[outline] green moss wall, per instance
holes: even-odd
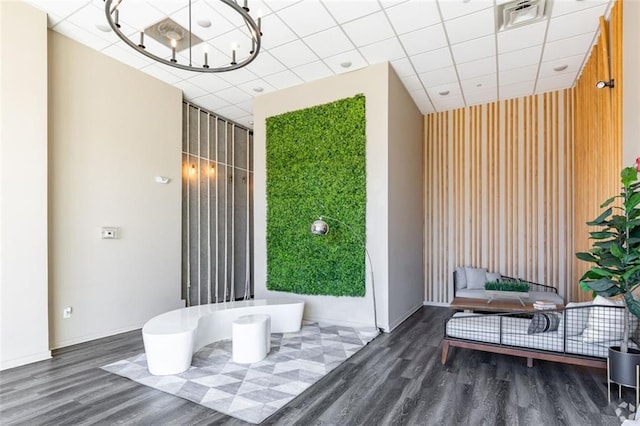
[[[366,195],[366,171],[365,96],[357,96],[268,118],[266,124],[267,214],[267,289],[302,294],[345,296],[365,296],[365,252],[358,239],[344,225],[326,218],[330,231],[324,236],[310,234],[310,224],[321,215],[334,217],[348,224],[361,238],[365,239]]]

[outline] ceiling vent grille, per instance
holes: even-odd
[[[502,31],[527,25],[545,19],[545,12],[546,0],[517,0],[511,2],[505,3],[498,6],[498,31]]]

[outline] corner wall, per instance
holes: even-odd
[[[623,112],[622,123],[623,128],[622,143],[622,163],[625,167],[634,165],[636,158],[640,156],[640,49],[638,49],[638,40],[640,40],[640,2],[636,0],[624,0],[622,3],[624,7],[622,31],[623,44],[622,44],[623,58],[622,62],[624,78],[624,89],[622,103]]]
[[[47,287],[48,278],[47,253],[47,19],[46,14],[21,2],[0,2],[0,145],[0,370],[50,358],[48,338]]]
[[[397,86],[396,77],[387,62],[362,69],[260,96],[254,98],[255,212],[255,298],[273,298],[278,297],[306,300],[305,317],[309,319],[356,326],[372,326],[373,319],[370,275],[367,271],[367,292],[364,298],[320,296],[312,296],[270,291],[266,289],[266,156],[265,121],[267,117],[330,102],[363,93],[366,98],[366,128],[367,142],[366,155],[367,191],[366,244],[372,260],[375,277],[375,291],[379,325],[388,331],[398,324],[416,308],[415,304],[422,299],[422,274],[415,274],[423,268],[421,260],[417,259],[410,272],[403,274],[398,270],[403,264],[391,250],[397,247],[408,227],[421,234],[416,223],[396,225],[395,221],[414,216],[400,212],[405,208],[410,209],[413,201],[422,199],[418,181],[393,198],[391,192],[404,182],[403,178],[390,177],[390,173],[405,173],[404,169],[397,166],[410,158],[420,158],[420,138],[413,139],[420,133],[421,116],[406,93]],[[398,113],[407,112],[407,117],[391,117],[389,109],[399,107]],[[409,160],[412,178],[416,171]],[[392,199],[398,202],[398,206],[389,206]],[[390,149],[398,149],[398,153],[390,154]],[[314,218],[309,218],[310,225]],[[390,235],[397,232],[399,236]]]
[[[49,32],[49,59],[50,274],[50,304],[51,348],[57,348],[141,327],[146,320],[158,314],[185,305],[180,301],[181,245],[181,152],[182,96],[179,90],[54,32]],[[114,240],[100,239],[101,226],[120,227],[120,237]],[[154,183],[154,176],[170,177],[171,183],[164,185]],[[62,319],[62,312],[65,305],[74,308],[70,319]]]

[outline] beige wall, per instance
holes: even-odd
[[[640,156],[640,49],[637,44],[640,39],[640,1],[634,0],[624,0],[623,5],[623,63],[624,83],[623,106],[623,152],[622,165],[627,166],[634,165],[636,158]]]
[[[389,316],[392,329],[401,323],[406,317],[422,305],[424,297],[423,244],[423,220],[422,149],[423,144],[422,133],[423,116],[394,71],[391,67],[389,72],[388,129],[388,153],[389,181],[388,185],[389,233]]]
[[[56,33],[49,31],[49,52],[50,246],[50,301],[51,347],[56,348],[140,327],[152,316],[180,306],[181,226],[181,94],[179,90]],[[101,240],[100,226],[116,226],[120,228],[120,239]],[[167,185],[155,184],[154,176],[168,176],[172,181]],[[73,306],[71,319],[62,319],[64,306]]]
[[[367,198],[366,235],[367,247],[372,259],[375,280],[378,315],[378,324],[388,330],[399,323],[398,319],[407,316],[406,312],[393,312],[398,318],[390,316],[390,294],[405,284],[392,277],[390,267],[390,185],[400,182],[389,177],[389,171],[401,171],[390,167],[389,151],[392,147],[389,135],[399,136],[397,126],[408,123],[409,119],[390,122],[389,115],[390,104],[389,85],[391,68],[387,62],[325,79],[256,97],[254,101],[254,147],[255,169],[254,216],[255,232],[255,297],[282,297],[302,299],[306,301],[305,316],[309,319],[361,326],[372,326],[372,312],[371,279],[367,273],[367,295],[363,298],[299,295],[290,293],[274,292],[266,289],[266,183],[265,121],[267,117],[312,106],[326,103],[363,93],[366,98],[367,172]],[[400,94],[394,78],[394,99],[400,99],[400,110],[409,111],[406,94]],[[408,132],[404,137],[394,139],[395,144],[414,148],[421,142],[405,140],[413,134]],[[416,120],[412,127],[420,126],[420,118],[413,105],[410,116]],[[419,189],[413,196],[419,199],[421,195]],[[401,303],[396,306],[405,306],[411,303]],[[421,290],[416,296],[421,301]],[[420,150],[413,154],[419,158]]]
[[[0,1],[0,131],[0,370],[51,357],[48,342],[47,285],[48,276],[47,261],[47,43],[46,14],[23,3]]]

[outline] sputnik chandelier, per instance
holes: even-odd
[[[105,11],[107,20],[111,28],[119,38],[136,51],[160,63],[184,70],[197,72],[212,73],[231,71],[246,66],[256,58],[260,50],[261,42],[261,17],[257,17],[257,22],[249,14],[248,0],[244,0],[243,7],[235,0],[216,0],[229,7],[228,12],[233,15],[229,19],[232,23],[234,18],[241,18],[244,23],[237,28],[246,33],[251,41],[249,46],[241,46],[235,42],[228,46],[223,47],[217,46],[219,50],[227,49],[230,53],[230,62],[228,56],[224,55],[218,57],[212,52],[213,57],[209,58],[208,44],[197,36],[192,33],[192,1],[188,0],[188,28],[182,26],[168,17],[153,25],[128,35],[124,33],[120,20],[127,22],[125,3],[136,0],[105,0]],[[145,37],[149,37],[158,43],[153,43],[153,50],[145,45]],[[197,45],[202,45],[202,49],[194,49]]]

